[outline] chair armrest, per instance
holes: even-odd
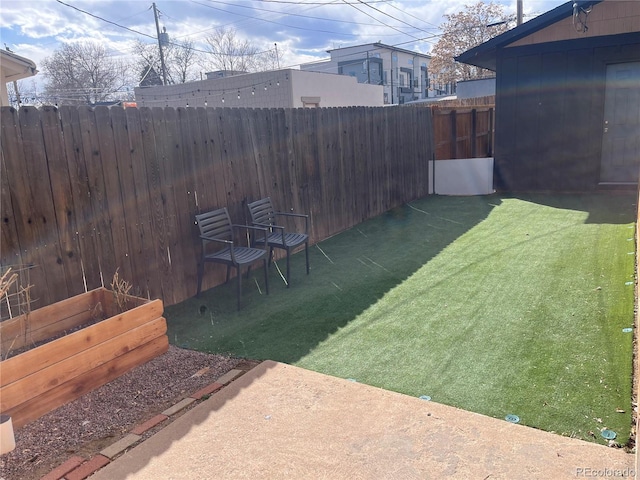
[[[224,244],[229,246],[230,252],[231,261],[235,263],[234,245],[233,241],[211,237],[206,236],[201,234],[200,237],[203,241],[202,250],[203,248],[202,254],[205,255],[205,250],[204,241],[220,243]]]
[[[219,239],[214,237],[210,237],[203,235],[199,236],[202,240],[214,242],[223,243],[233,245],[233,242],[229,240]]]
[[[271,230],[280,230],[280,233],[282,237],[282,243],[284,246],[285,242],[285,229],[283,226],[277,225],[255,223],[253,224],[260,227],[264,227],[268,232],[269,228]],[[265,243],[266,241],[266,235],[265,237]]]
[[[257,232],[263,232],[264,247],[265,252],[267,248],[267,233],[268,233],[267,229],[261,226],[250,225],[240,224],[232,224],[233,229],[234,228],[240,228]]]
[[[305,220],[305,234],[308,234],[308,221],[309,215],[305,214],[301,214],[286,212],[274,212],[276,216],[277,215],[282,216],[295,217],[304,218]]]

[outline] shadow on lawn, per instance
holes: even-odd
[[[452,242],[481,222],[508,197],[558,208],[588,212],[585,223],[632,223],[635,219],[635,195],[609,192],[601,194],[570,195],[524,194],[514,196],[496,195],[477,197],[452,197],[430,196],[396,208],[310,247],[311,275],[304,275],[304,255],[298,253],[292,257],[292,285],[288,290],[276,267],[284,268],[283,260],[270,267],[270,296],[263,295],[262,272],[253,270],[249,279],[244,279],[242,309],[239,313],[235,308],[235,282],[230,282],[202,293],[200,297],[166,308],[170,341],[180,347],[255,359],[266,359],[294,363],[306,355],[330,335],[343,327],[426,264]]]
[[[502,199],[497,195],[480,197],[448,197],[430,196],[396,208],[310,247],[311,274],[304,275],[304,254],[292,256],[292,286],[287,289],[276,267],[285,263],[279,260],[269,269],[270,295],[263,295],[262,272],[253,270],[249,279],[244,280],[241,312],[235,310],[235,282],[230,282],[202,293],[199,298],[193,298],[165,309],[170,341],[180,347],[256,359],[266,359],[294,363],[334,332],[344,326],[427,263],[452,242],[486,218]]]
[[[170,341],[179,347],[254,359],[267,359],[290,363],[295,363],[331,334],[344,326],[427,263],[451,243],[482,221],[508,197],[559,208],[588,212],[586,223],[630,223],[635,221],[635,196],[627,193],[568,195],[531,194],[472,197],[452,197],[430,196],[396,208],[310,247],[311,275],[304,275],[304,255],[300,253],[292,256],[292,286],[286,287],[277,267],[284,268],[284,260],[271,266],[269,275],[270,295],[263,295],[262,272],[253,270],[249,279],[244,280],[242,310],[238,313],[235,308],[235,281],[219,286],[202,293],[199,298],[192,298],[166,309]]]

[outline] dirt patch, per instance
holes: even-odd
[[[88,458],[126,435],[130,430],[201,388],[208,385],[233,368],[250,369],[256,362],[181,349],[170,345],[168,352],[136,368],[115,380],[47,414],[16,431],[16,449],[0,458],[0,480],[27,480],[41,477],[74,455]]]

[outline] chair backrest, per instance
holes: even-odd
[[[195,216],[201,235],[221,239],[229,239],[233,238],[232,223],[226,207],[224,208],[200,214]]]
[[[265,198],[248,204],[248,205],[253,224],[273,225],[277,225],[276,216],[271,201],[270,196]]]

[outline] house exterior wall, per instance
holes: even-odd
[[[506,48],[511,48],[526,45],[546,43],[556,41],[591,38],[601,36],[630,33],[640,31],[640,2],[624,0],[606,0],[593,6],[591,11],[586,17],[586,24],[588,28],[586,32],[575,26],[573,16],[564,19],[534,33],[511,44]]]
[[[635,33],[521,46],[499,49],[497,57],[496,130],[495,161],[496,188],[508,190],[558,190],[577,191],[598,189],[599,180],[603,130],[606,68],[608,64],[640,61],[640,33]]]
[[[35,75],[37,72],[35,63],[27,58],[21,57],[11,52],[4,50],[0,50],[0,106],[10,106],[8,95],[7,83],[20,80]]]
[[[192,106],[259,108],[293,108],[309,106],[334,107],[341,106],[382,106],[382,86],[359,85],[353,78],[288,69],[211,79],[175,85],[140,88],[135,89],[136,102],[139,107],[179,107]]]
[[[329,61],[304,64],[300,67],[302,71],[310,71],[331,73],[355,77],[359,83],[383,85],[384,104],[399,104],[428,97],[429,93],[428,67],[431,57],[419,53],[378,44],[366,44],[356,46],[330,50],[331,59]]]

